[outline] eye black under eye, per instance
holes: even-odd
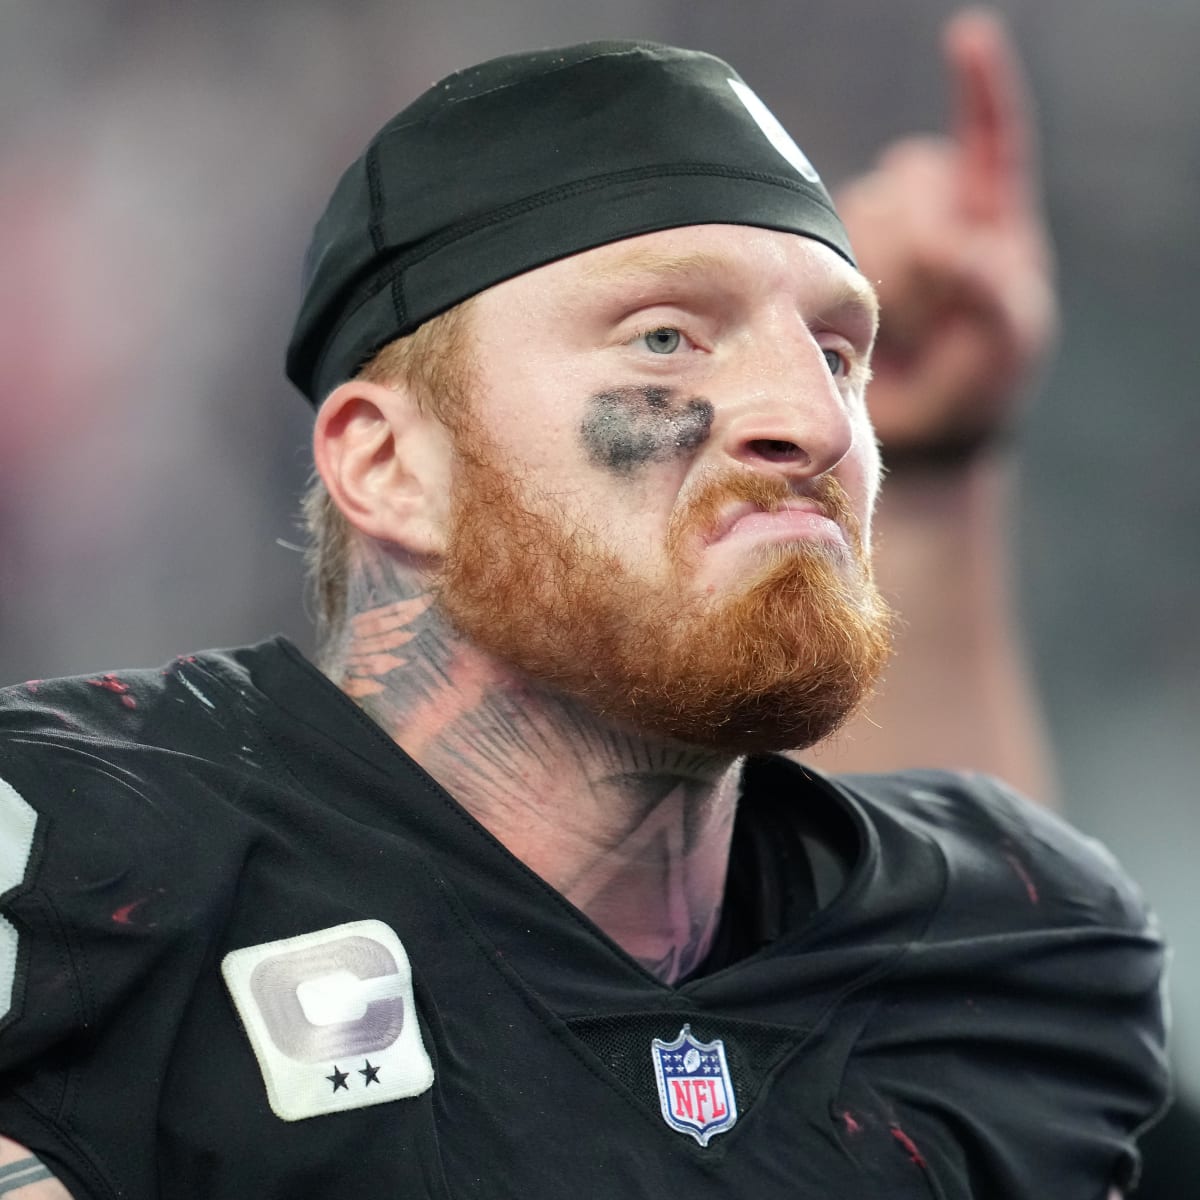
[[[663,354],[673,353],[679,346],[682,337],[678,330],[670,327],[663,327],[648,332],[642,335],[642,339],[647,348],[654,353]]]

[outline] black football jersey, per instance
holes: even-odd
[[[661,1199],[674,1194],[693,1200],[1098,1200],[1135,1171],[1134,1135],[1165,1099],[1159,942],[1136,892],[1104,850],[985,778],[936,772],[826,779],[783,758],[758,757],[745,764],[722,953],[677,987],[662,984],[502,846],[292,647],[279,641],[178,659],[165,669],[25,684],[0,693],[0,1131],[28,1145],[81,1200],[335,1200]],[[834,899],[815,907],[798,831],[816,820],[846,852],[846,878]]]

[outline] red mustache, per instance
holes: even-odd
[[[748,502],[767,512],[773,512],[800,498],[817,507],[822,515],[836,522],[845,533],[850,546],[861,552],[861,528],[848,496],[839,481],[828,474],[806,481],[799,491],[780,476],[749,471],[730,470],[710,477],[673,517],[668,539],[670,549],[676,550],[688,535],[698,533],[702,536],[711,536],[716,529],[722,513],[731,503]]]

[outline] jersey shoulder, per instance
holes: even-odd
[[[157,823],[161,809],[187,793],[175,782],[182,779],[204,780],[209,766],[234,766],[240,748],[248,757],[255,736],[255,691],[250,674],[232,652],[210,652],[179,657],[164,667],[31,681],[0,689],[0,778],[49,820],[70,814],[72,824],[81,814],[81,792],[95,804],[121,806],[121,812],[88,810],[88,820],[101,816],[119,818],[126,827]],[[165,792],[154,794],[155,785],[167,781]]]
[[[105,747],[130,746],[201,749],[212,740],[214,730],[228,726],[228,720],[217,721],[214,714],[228,710],[231,696],[245,696],[251,684],[250,672],[240,663],[237,651],[211,651],[180,656],[163,667],[104,672],[51,679],[36,679],[0,688],[0,749],[13,760],[64,747],[87,745],[102,752]],[[197,721],[207,712],[211,719]]]
[[[190,945],[189,954],[205,952],[198,932],[214,925],[207,918],[234,885],[232,867],[247,836],[234,799],[246,788],[249,768],[239,763],[239,753],[251,749],[252,723],[237,716],[238,667],[227,655],[196,655],[162,668],[27,683],[0,691],[0,1025],[0,1068],[13,1065],[81,1029],[95,1027],[157,963]]]
[[[905,830],[934,842],[946,863],[949,891],[961,890],[979,908],[987,900],[1021,899],[1046,922],[1092,924],[1142,932],[1153,924],[1140,890],[1102,842],[1077,830],[1058,815],[1019,794],[1002,781],[982,773],[935,770],[911,770],[882,775],[848,775],[837,781],[867,806]]]
[[[1098,1192],[1104,1179],[1128,1180],[1135,1172],[1134,1134],[1162,1106],[1167,1090],[1162,940],[1139,891],[1105,847],[993,778],[973,773],[909,771],[883,776],[853,776],[838,781],[856,797],[878,834],[880,859],[902,857],[893,850],[917,840],[935,849],[943,871],[939,897],[887,981],[893,1000],[881,1008],[859,1042],[874,1065],[873,1083],[894,1096],[913,1095],[923,1071],[927,1096],[936,1096],[977,1147],[988,1146],[989,1171],[1006,1195],[1067,1194],[1064,1187],[1091,1172]],[[950,1157],[960,1155],[961,1137],[946,1143]],[[910,1132],[920,1128],[920,1116],[909,1112]]]

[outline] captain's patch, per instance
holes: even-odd
[[[429,1089],[435,1076],[418,1027],[408,958],[399,937],[384,923],[368,919],[234,951],[224,958],[221,970],[262,1072],[271,1109],[288,1121],[416,1096]]]
[[[651,1051],[663,1118],[672,1129],[691,1135],[702,1146],[706,1146],[712,1137],[731,1128],[737,1120],[737,1107],[723,1042],[720,1038],[704,1044],[692,1036],[689,1025],[684,1024],[676,1040],[668,1042],[653,1038]]]

